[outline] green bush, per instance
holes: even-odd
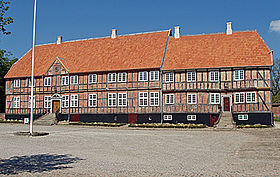
[[[206,126],[207,125],[199,124],[167,124],[153,123],[149,123],[147,124],[130,124],[127,126],[131,127],[148,128],[205,128]]]
[[[256,124],[252,125],[237,125],[237,128],[270,128],[273,126],[269,125],[263,125],[259,124]]]
[[[118,127],[126,125],[125,123],[111,123],[95,122],[90,123],[86,122],[69,122],[69,125],[76,125],[91,126],[97,126],[112,127]]]

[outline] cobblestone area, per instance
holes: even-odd
[[[280,176],[280,129],[275,128],[255,129],[241,129],[229,131],[219,131],[208,128],[199,130],[189,129],[142,129],[138,130],[131,128],[105,128],[70,126],[34,126],[35,131],[49,132],[51,135],[40,137],[25,137],[12,135],[19,131],[28,131],[28,125],[4,124],[0,124],[0,176],[12,175],[17,176]]]

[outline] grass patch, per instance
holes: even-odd
[[[25,123],[21,120],[0,120],[0,123],[15,123],[22,124]]]
[[[155,123],[152,123],[148,124],[130,124],[127,126],[131,127],[148,128],[206,128],[207,126],[203,124],[165,124]]]
[[[75,125],[90,126],[96,126],[111,127],[118,127],[126,125],[126,123],[109,123],[95,122],[91,123],[85,122],[69,122],[69,125]]]
[[[240,128],[269,128],[273,127],[270,125],[266,125],[257,124],[253,125],[238,125],[235,127]]]

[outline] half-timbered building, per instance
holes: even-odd
[[[30,106],[34,106],[35,119],[47,113],[58,112],[58,120],[93,122],[117,122],[140,123],[164,122],[181,123],[200,123],[211,125],[223,111],[231,112],[234,120],[238,124],[272,124],[271,77],[271,68],[273,64],[272,52],[256,31],[250,31],[232,32],[230,22],[225,33],[180,36],[180,27],[175,27],[174,34],[170,30],[118,36],[115,29],[112,30],[112,35],[108,37],[63,42],[60,36],[56,43],[35,46],[35,71],[34,104],[30,103],[31,81],[31,63],[32,49],[27,52],[18,62],[14,64],[6,76],[6,119],[22,119],[30,116]]]

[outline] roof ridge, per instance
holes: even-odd
[[[181,35],[181,37],[188,36],[196,36],[209,35],[224,34],[226,33],[224,32],[217,32],[213,33],[205,33],[195,34],[191,34]],[[240,32],[257,32],[257,30],[242,30],[238,31],[233,31],[233,33]]]
[[[130,36],[135,35],[146,34],[155,33],[168,31],[170,30],[157,30],[159,31],[155,31],[141,32],[128,34],[118,35],[119,37],[122,36]],[[98,39],[109,38],[112,36],[106,36],[102,37],[96,37],[81,39],[74,40],[64,41],[62,43],[74,42],[83,41],[95,39]],[[39,44],[35,46],[42,46],[47,45],[56,44],[56,42],[51,42],[53,43]]]

